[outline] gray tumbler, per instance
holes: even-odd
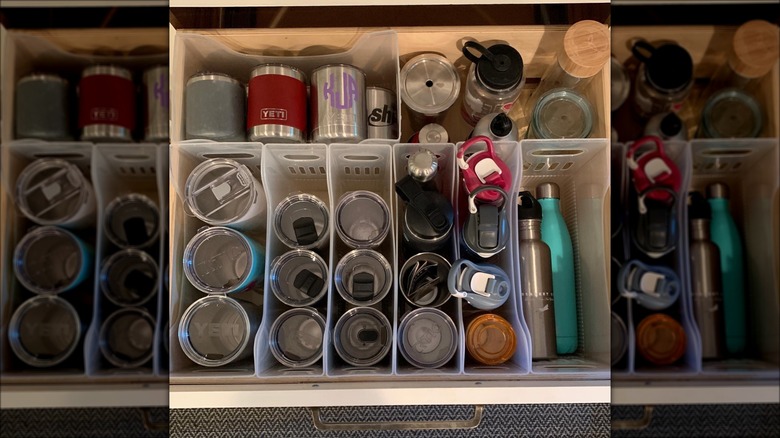
[[[70,111],[69,101],[70,93],[68,81],[54,74],[33,73],[22,78],[16,84],[15,105],[15,136],[19,139],[36,139],[54,141],[72,140],[69,117]]]
[[[204,72],[193,75],[187,82],[185,93],[185,139],[204,139],[227,142],[234,141],[244,141],[246,137],[246,93],[243,85],[237,80],[225,74],[219,73]]]

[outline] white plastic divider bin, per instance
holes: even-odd
[[[778,269],[780,265],[780,218],[778,212],[778,192],[780,188],[780,153],[777,139],[729,139],[725,140],[695,140],[690,143],[692,158],[692,174],[688,190],[706,193],[706,186],[715,182],[726,183],[730,189],[729,203],[732,215],[741,234],[745,259],[745,292],[748,327],[748,345],[746,358],[703,362],[702,374],[714,377],[770,378],[777,379],[780,375],[780,313],[780,281]],[[690,277],[685,289],[691,291]]]
[[[183,257],[185,247],[201,228],[207,227],[206,223],[187,213],[184,202],[185,184],[189,175],[196,166],[211,158],[228,158],[246,166],[257,180],[261,180],[262,145],[258,143],[218,143],[205,141],[196,141],[172,145],[170,158],[171,184],[173,191],[170,198],[170,325],[169,330],[170,376],[185,379],[192,377],[206,380],[210,375],[240,381],[241,377],[250,380],[255,374],[254,358],[252,354],[247,358],[219,367],[208,368],[197,365],[185,356],[178,338],[178,329],[181,318],[186,309],[197,300],[207,295],[197,289],[185,278],[183,270]],[[256,309],[258,318],[262,313],[263,297],[263,286],[259,284],[248,290],[229,294],[229,298],[243,301],[250,308]],[[264,248],[266,237],[265,223],[260,226],[241,231]],[[256,334],[251,332],[249,341],[251,346]]]
[[[100,144],[95,147],[92,162],[92,180],[96,190],[98,210],[97,234],[94,305],[92,322],[86,337],[86,366],[87,374],[97,376],[160,374],[162,360],[159,356],[164,353],[167,361],[167,352],[160,351],[159,347],[162,337],[155,336],[153,360],[139,368],[122,369],[110,364],[102,355],[99,345],[101,327],[108,317],[121,308],[108,300],[101,287],[101,270],[105,261],[119,250],[108,240],[105,220],[108,206],[115,198],[131,194],[142,194],[155,203],[159,212],[158,225],[159,233],[150,246],[140,249],[151,256],[158,265],[157,290],[150,300],[136,307],[144,309],[156,318],[155,333],[158,334],[161,313],[160,309],[161,297],[167,295],[163,284],[164,278],[165,231],[167,223],[164,212],[167,206],[164,202],[167,189],[167,154],[161,154],[160,150],[166,151],[167,147],[153,144],[135,144],[129,149],[127,145],[109,144]]]
[[[384,30],[360,34],[350,30],[338,29],[312,31],[308,30],[293,31],[288,29],[281,31],[269,29],[260,34],[254,29],[219,31],[177,31],[174,42],[173,58],[170,64],[176,66],[171,77],[171,139],[174,144],[184,140],[185,131],[184,127],[185,89],[187,80],[196,73],[205,71],[225,73],[247,85],[253,68],[262,63],[282,63],[301,69],[310,81],[313,69],[328,64],[351,64],[363,70],[366,75],[366,86],[377,86],[391,90],[396,96],[397,106],[400,110],[398,51],[397,35],[394,31]],[[369,139],[364,142],[391,144],[399,142],[399,138],[388,140]]]
[[[104,359],[99,347],[99,325],[118,307],[107,300],[100,287],[100,269],[110,246],[104,232],[105,207],[117,196],[130,193],[143,193],[156,202],[160,212],[159,225],[160,235],[150,247],[144,248],[159,266],[165,246],[165,208],[160,208],[167,192],[167,155],[165,146],[153,144],[134,144],[131,150],[127,145],[107,144],[94,144],[86,142],[45,142],[34,140],[19,140],[3,146],[3,196],[4,211],[8,212],[3,219],[2,260],[2,336],[3,356],[1,372],[5,381],[32,383],[54,382],[62,380],[85,381],[143,382],[154,381],[165,375],[167,356],[159,331],[164,276],[161,269],[157,281],[157,294],[142,306],[155,321],[152,348],[152,359],[142,367],[122,369],[113,366]],[[89,278],[75,289],[61,293],[60,297],[71,303],[81,318],[82,329],[78,348],[65,363],[50,369],[35,369],[22,365],[8,349],[8,323],[13,312],[22,302],[35,295],[22,287],[15,277],[12,263],[14,247],[27,231],[37,226],[18,211],[14,192],[19,174],[28,165],[39,158],[59,158],[77,165],[91,183],[95,193],[97,207],[93,226],[71,231],[92,247],[94,259]]]
[[[663,379],[683,378],[701,372],[701,343],[698,329],[694,322],[690,290],[685,287],[689,280],[687,202],[687,191],[691,178],[691,153],[687,142],[667,142],[664,146],[666,154],[677,166],[681,174],[681,184],[676,203],[677,241],[675,251],[663,258],[671,269],[678,275],[682,287],[679,298],[669,308],[659,311],[655,311],[644,308],[632,299],[628,299],[628,319],[624,321],[629,328],[629,350],[627,354],[633,354],[629,359],[629,365],[625,373],[612,373],[619,378],[628,378],[647,377]],[[657,312],[670,315],[681,324],[685,332],[686,339],[684,356],[675,364],[666,366],[657,366],[649,364],[639,357],[636,347],[635,331],[644,316]],[[623,206],[632,212],[636,207],[636,197],[633,187],[623,187],[625,193],[634,192],[626,197],[627,201],[634,204]],[[629,259],[639,258],[647,261],[646,256],[632,243],[630,247]],[[631,241],[631,220],[623,225],[623,238]],[[655,265],[663,265],[654,259],[648,262]],[[624,183],[632,186],[630,175]],[[624,153],[622,166],[627,166]],[[626,152],[629,145],[622,148]]]
[[[271,290],[271,265],[276,258],[292,250],[280,239],[275,230],[275,214],[280,203],[289,196],[302,194],[313,195],[328,206],[329,218],[328,227],[332,233],[332,219],[328,186],[327,169],[327,148],[324,144],[272,145],[263,146],[262,177],[268,205],[266,250],[265,289],[262,322],[255,340],[254,348],[256,374],[262,378],[270,378],[285,377],[298,380],[310,377],[321,377],[325,374],[323,365],[330,352],[326,346],[331,335],[327,323],[323,331],[323,356],[312,365],[300,368],[290,368],[280,363],[271,352],[269,331],[274,322],[283,312],[292,308],[279,300]],[[328,293],[309,307],[316,309],[322,317],[326,319],[332,281],[326,278]],[[312,250],[323,258],[330,268],[330,234],[326,239],[324,246]]]
[[[393,148],[394,163],[393,170],[395,183],[408,175],[407,166],[409,157],[421,149],[426,149],[435,154],[437,161],[437,173],[432,181],[439,193],[449,200],[453,207],[453,228],[447,246],[435,252],[445,258],[451,264],[457,260],[460,229],[459,231],[454,213],[459,174],[455,158],[456,153],[454,144],[396,144]],[[464,330],[462,316],[462,300],[451,296],[448,301],[438,308],[446,313],[454,322],[458,332],[457,349],[453,358],[440,368],[417,368],[403,359],[399,350],[396,354],[396,371],[397,375],[422,376],[442,376],[460,374],[463,368]],[[407,205],[396,194],[394,201],[396,242],[398,242],[397,255],[398,277],[404,262],[412,255],[404,252],[403,224]],[[400,322],[404,315],[417,307],[410,305],[401,295],[399,283],[398,306],[396,312],[396,327]],[[396,341],[396,349],[400,348],[399,341]]]
[[[609,326],[603,323],[610,317],[609,288],[609,208],[609,142],[605,139],[572,139],[551,141],[539,140],[525,140],[521,142],[523,169],[521,181],[521,190],[528,190],[535,196],[536,185],[547,182],[554,182],[560,187],[561,199],[561,211],[572,239],[574,255],[577,307],[578,349],[574,354],[561,356],[554,360],[533,362],[533,373],[567,377],[582,376],[605,379],[610,373],[610,338]]]
[[[522,163],[521,144],[517,142],[499,142],[494,144],[496,155],[505,162],[512,176],[509,198],[513,202],[507,206],[506,214],[510,233],[506,248],[498,254],[486,260],[477,259],[470,255],[459,245],[457,259],[465,258],[478,263],[488,263],[496,265],[508,275],[513,290],[508,299],[503,305],[490,312],[500,316],[509,322],[515,333],[517,344],[513,357],[503,364],[490,366],[481,364],[470,358],[466,353],[465,336],[462,340],[461,354],[464,355],[464,374],[468,376],[477,376],[481,379],[496,378],[515,378],[519,375],[528,375],[531,370],[531,347],[529,330],[523,317],[519,276],[517,210],[515,202],[522,177]],[[468,214],[467,194],[462,179],[458,173],[457,201],[455,206],[457,227],[462,228]],[[466,303],[462,303],[462,316],[464,323],[483,312]],[[486,145],[478,143],[468,149],[469,155],[486,149]],[[462,144],[456,144],[457,151]]]
[[[329,290],[326,341],[325,372],[328,377],[333,378],[356,376],[369,379],[387,377],[394,373],[397,353],[394,347],[397,332],[396,315],[398,306],[397,287],[397,274],[398,270],[396,254],[397,248],[393,222],[393,200],[395,196],[392,167],[393,163],[392,146],[379,144],[343,145],[335,144],[328,147],[328,187],[332,213],[334,212],[339,201],[346,193],[358,190],[370,191],[382,198],[389,210],[389,232],[380,245],[372,249],[382,255],[391,266],[392,277],[392,285],[388,294],[376,305],[370,306],[382,312],[393,326],[391,336],[388,340],[392,345],[384,358],[373,366],[359,367],[348,364],[336,352],[333,337],[334,328],[339,318],[348,309],[356,307],[346,302],[340,295],[333,284]],[[330,234],[330,259],[331,283],[335,282],[335,270],[339,260],[352,250],[341,238],[336,231],[336,218],[332,215]]]
[[[0,364],[0,373],[4,382],[41,382],[80,381],[86,378],[84,341],[87,328],[92,318],[94,290],[94,265],[89,268],[89,277],[74,289],[62,293],[57,295],[71,304],[79,315],[81,329],[76,350],[63,362],[51,368],[35,368],[25,364],[16,358],[10,347],[9,340],[9,324],[13,313],[22,303],[36,295],[23,287],[16,278],[13,266],[14,249],[26,233],[39,226],[26,218],[19,209],[16,200],[16,188],[19,175],[30,163],[42,158],[56,158],[65,160],[76,165],[92,185],[90,170],[93,148],[91,143],[70,142],[64,143],[50,143],[32,140],[24,140],[3,144],[2,157],[3,216],[2,265],[2,288],[0,292],[2,303],[0,343],[3,352]],[[96,242],[95,227],[89,227],[71,231],[93,249]],[[98,220],[96,212],[92,220]]]

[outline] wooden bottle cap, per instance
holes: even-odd
[[[607,25],[591,20],[582,20],[572,25],[567,31],[564,37],[563,51],[559,56],[560,66],[570,75],[579,78],[588,78],[598,73],[608,61],[610,56],[610,35]]]
[[[769,73],[780,55],[780,34],[777,26],[763,20],[753,20],[745,23],[738,28],[733,39],[733,49],[729,61],[733,70],[740,75],[747,78],[759,78]]]

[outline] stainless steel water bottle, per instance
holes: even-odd
[[[690,255],[691,287],[693,298],[694,315],[701,335],[703,359],[717,359],[722,357],[725,350],[725,340],[722,287],[720,275],[720,256],[718,248],[712,241],[710,235],[711,208],[700,192],[691,192],[689,200],[690,233],[691,239],[689,250]]]
[[[549,247],[541,239],[541,229],[542,211],[541,206],[529,191],[519,193],[518,200],[518,219],[521,289],[523,304],[523,313],[532,336],[532,360],[557,358],[556,333],[553,296],[551,254]]]

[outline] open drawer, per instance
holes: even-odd
[[[613,310],[625,323],[629,340],[625,358],[617,363],[612,374],[614,393],[613,402],[621,404],[696,403],[729,402],[776,402],[780,377],[777,324],[780,289],[778,266],[778,144],[780,96],[778,81],[780,68],[776,63],[771,71],[758,82],[756,95],[764,112],[764,125],[758,139],[697,139],[687,142],[667,142],[667,150],[683,175],[677,218],[680,230],[676,260],[670,267],[679,275],[682,287],[678,312],[689,340],[686,352],[681,360],[670,366],[652,366],[642,359],[635,347],[635,331],[641,317],[650,313],[634,301],[619,297],[613,303]],[[716,360],[703,358],[700,328],[693,311],[692,282],[688,249],[690,236],[688,212],[684,201],[691,190],[706,194],[706,186],[716,182],[728,184],[730,191],[730,212],[739,231],[744,256],[747,341],[744,354]],[[691,138],[695,138],[701,111],[695,103],[717,68],[725,62],[736,28],[709,26],[613,27],[613,54],[632,74],[630,44],[634,38],[641,37],[648,41],[673,40],[688,50],[694,61],[694,89],[679,113],[688,127]],[[630,100],[613,115],[613,128],[618,132],[620,141],[627,143],[638,138],[642,128],[627,113]],[[613,144],[613,175],[617,177],[616,165],[626,173],[626,144]],[[613,196],[623,196],[623,204],[629,199],[630,178],[625,174],[622,181],[613,183]]]
[[[383,197],[395,222],[403,210],[391,186],[406,172],[400,165],[418,145],[404,143],[413,133],[402,105],[399,139],[381,142],[367,140],[361,145],[227,143],[184,139],[184,84],[194,72],[217,69],[246,83],[252,68],[262,62],[286,62],[308,72],[320,64],[350,61],[367,72],[367,85],[379,85],[397,92],[400,66],[418,52],[437,52],[452,61],[463,79],[468,66],[461,50],[463,41],[505,42],[516,48],[524,58],[527,78],[539,78],[554,60],[567,28],[563,26],[396,28],[176,30],[173,39],[171,115],[172,124],[170,220],[171,244],[171,407],[195,407],[396,404],[420,404],[423,398],[434,404],[494,402],[517,403],[544,402],[605,402],[609,400],[608,285],[608,156],[608,69],[598,72],[585,91],[596,112],[592,139],[563,141],[525,140],[496,146],[513,173],[512,190],[532,189],[539,183],[550,180],[561,185],[565,219],[575,242],[580,346],[575,354],[549,363],[532,363],[517,287],[503,316],[517,318],[518,344],[511,366],[495,369],[475,366],[466,354],[462,338],[453,359],[440,369],[416,370],[399,353],[396,335],[405,311],[398,288],[402,236],[398,224],[391,225],[390,232],[377,250],[386,257],[393,275],[392,288],[378,306],[390,322],[393,347],[376,367],[346,367],[331,344],[336,323],[344,309],[331,277],[326,299],[311,306],[326,317],[323,358],[300,371],[284,366],[269,352],[269,328],[277,316],[290,309],[270,291],[270,266],[279,255],[289,251],[276,236],[272,217],[282,198],[298,193],[314,194],[328,206],[332,218],[341,196],[350,191],[366,189]],[[182,255],[187,242],[204,223],[186,213],[183,186],[192,169],[203,161],[222,156],[241,161],[264,188],[267,213],[265,226],[244,231],[256,241],[265,242],[265,279],[248,291],[262,320],[253,336],[254,356],[225,369],[198,367],[181,351],[177,326],[186,308],[204,293],[196,291],[183,274]],[[456,145],[467,138],[472,128],[461,119],[459,99],[448,111],[442,124],[449,133],[449,143],[431,145],[442,169],[442,195],[457,198],[460,178],[455,161]],[[346,250],[331,222],[329,247],[316,249],[332,272]],[[507,248],[498,263],[510,270],[514,285],[519,264],[515,248]],[[460,337],[464,330],[460,302],[443,309],[453,321]],[[536,82],[530,79],[518,102],[528,99]],[[363,50],[381,38],[385,41],[368,55]],[[510,226],[518,226],[512,208]]]
[[[4,34],[2,84],[3,107],[1,160],[2,164],[0,236],[2,279],[0,286],[0,338],[3,405],[11,407],[79,406],[90,405],[110,406],[137,403],[144,405],[165,405],[162,387],[167,387],[167,349],[163,335],[167,318],[167,287],[164,273],[167,268],[167,230],[168,163],[167,144],[139,143],[142,133],[134,136],[135,143],[97,143],[89,141],[47,141],[15,138],[15,104],[17,80],[33,72],[54,71],[69,81],[70,104],[75,104],[76,85],[83,69],[95,63],[111,63],[127,68],[133,75],[135,103],[141,108],[141,72],[150,67],[167,64],[167,33],[165,29],[90,29],[82,30],[9,31]],[[67,229],[84,242],[88,257],[81,259],[86,278],[76,287],[56,295],[74,308],[79,318],[78,342],[70,356],[59,364],[48,367],[34,367],[19,358],[10,347],[13,315],[19,307],[37,295],[26,289],[14,274],[14,249],[26,234],[40,226],[23,215],[18,202],[17,186],[20,174],[32,163],[44,159],[73,164],[91,190],[92,208],[84,225]],[[124,251],[110,239],[106,217],[118,198],[130,199],[128,195],[142,198],[152,213],[144,222],[151,234],[135,255],[145,262],[141,288],[148,293],[142,302],[126,307],[109,300],[101,285],[101,269],[110,257]],[[106,358],[102,351],[101,327],[117,311],[131,312],[143,319],[144,355],[134,364]]]

